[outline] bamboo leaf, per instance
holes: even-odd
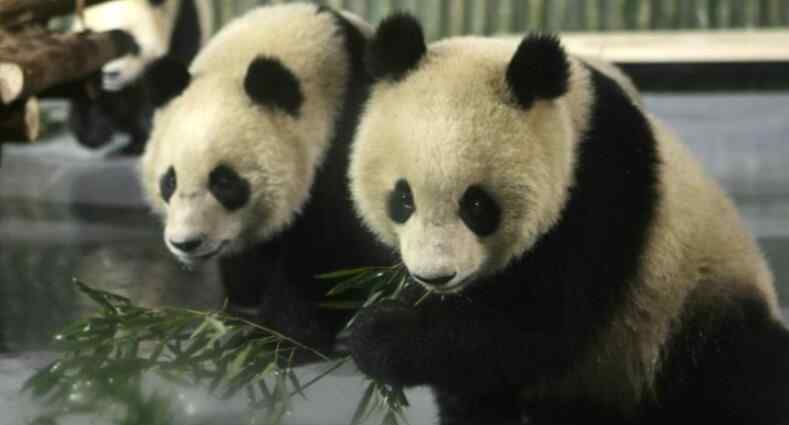
[[[306,400],[307,398],[303,390],[300,382],[294,371],[292,369],[288,369],[287,374],[290,380],[291,384],[295,390],[295,393],[299,394],[302,398]]]
[[[262,379],[258,381],[258,387],[265,400],[268,402],[272,402],[274,397],[271,391],[268,387],[264,379]]]
[[[343,270],[317,275],[316,278],[325,280],[326,279],[333,280],[342,278],[346,278],[358,275],[364,273],[372,271],[377,271],[381,268],[356,268],[354,269],[349,269]]]
[[[351,421],[350,425],[358,425],[362,424],[364,420],[368,415],[370,408],[370,403],[372,399],[376,389],[375,384],[371,382],[368,386],[358,404]]]
[[[117,312],[117,306],[125,306],[131,304],[130,300],[128,298],[107,292],[94,289],[86,285],[82,282],[74,278],[74,283],[78,286],[79,290],[86,295],[102,306],[110,312]]]
[[[384,416],[382,421],[382,425],[400,425],[398,424],[397,415],[392,411],[388,411]]]
[[[228,365],[226,372],[227,377],[231,379],[239,375],[243,368],[252,347],[251,346],[247,346],[242,349]]]
[[[50,407],[42,411],[41,418],[112,411],[126,411],[126,416],[113,423],[157,425],[170,422],[167,399],[156,395],[144,397],[141,387],[143,373],[153,371],[166,380],[185,386],[207,382],[210,393],[222,397],[230,397],[245,389],[251,409],[265,409],[266,424],[278,425],[290,407],[290,397],[297,394],[306,399],[306,388],[338,368],[350,358],[341,359],[303,385],[291,366],[296,348],[320,353],[282,334],[241,318],[232,317],[224,311],[201,311],[168,307],[153,309],[136,306],[127,298],[92,288],[76,280],[76,288],[102,308],[94,316],[67,324],[55,338],[55,345],[61,352],[60,359],[28,378],[23,388]],[[331,292],[335,294],[355,289],[368,297],[358,300],[327,300],[326,306],[354,308],[397,296],[409,283],[403,265],[390,267],[363,268],[326,274],[324,278],[343,279]],[[408,403],[402,391],[372,381],[366,389],[353,418],[354,424],[363,422],[379,411],[388,425],[406,419],[402,410]],[[75,404],[69,399],[79,388],[81,401]],[[157,411],[153,416],[141,416],[141,408]]]
[[[277,376],[274,392],[274,398],[275,402],[270,411],[266,423],[275,424],[279,424],[287,411],[289,405],[287,401],[288,399],[288,394],[287,385],[284,374],[280,373]]]
[[[372,281],[384,276],[384,272],[378,271],[373,273],[360,273],[347,280],[343,281],[331,289],[327,294],[329,296],[334,296],[348,291],[352,289],[361,288],[365,287]]]
[[[363,305],[363,303],[359,301],[326,301],[318,304],[319,308],[342,310],[355,310],[361,308]]]

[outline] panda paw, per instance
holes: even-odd
[[[409,372],[412,359],[411,354],[416,345],[419,319],[418,312],[411,307],[396,301],[385,301],[366,308],[360,311],[350,328],[343,343],[349,350],[354,360],[361,371],[372,378],[380,380],[393,385],[409,385],[410,379],[403,374]]]

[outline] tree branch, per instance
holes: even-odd
[[[34,95],[54,86],[83,78],[97,71],[106,63],[116,58],[135,51],[137,47],[132,37],[123,31],[114,30],[106,32],[88,32],[59,34],[42,31],[17,34],[3,34],[0,39],[0,99],[5,104],[9,104],[18,99]]]
[[[47,21],[49,18],[74,13],[77,7],[77,0],[0,0],[0,27],[15,30],[29,25]],[[104,2],[109,0],[84,0],[84,5],[88,6]]]

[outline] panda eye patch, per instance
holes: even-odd
[[[209,179],[209,190],[217,200],[221,204],[229,211],[237,210],[242,207],[248,202],[250,195],[250,186],[248,181],[239,176],[231,167],[224,165],[219,165],[210,172]]]
[[[160,194],[165,203],[169,203],[169,201],[176,189],[177,185],[176,175],[173,167],[171,165],[166,172],[160,177],[159,184]]]
[[[405,179],[401,179],[396,182],[394,190],[389,194],[388,201],[388,212],[390,219],[397,223],[401,224],[406,222],[415,210],[415,206],[410,186]]]
[[[460,202],[460,208],[459,215],[468,228],[478,236],[482,237],[490,235],[495,232],[500,222],[501,216],[501,211],[499,206],[493,198],[484,190],[479,186],[473,185],[468,187]]]

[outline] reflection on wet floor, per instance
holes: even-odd
[[[94,286],[127,296],[144,305],[171,304],[214,309],[223,297],[215,275],[215,268],[210,265],[190,272],[174,260],[160,242],[158,224],[146,211],[81,205],[45,204],[20,200],[5,200],[0,206],[0,239],[2,243],[0,254],[0,316],[6,347],[14,351],[42,348],[54,330],[75,317],[93,303],[76,297],[71,279],[76,278]]]
[[[127,159],[102,160],[99,153],[82,150],[63,134],[55,134],[53,142],[27,147],[7,147],[0,173],[0,354],[0,412],[11,412],[0,416],[0,425],[26,423],[36,408],[17,395],[18,386],[33,368],[44,365],[50,355],[44,351],[51,335],[65,323],[90,311],[93,304],[76,295],[71,280],[76,277],[95,287],[126,295],[142,305],[177,305],[209,309],[219,307],[223,297],[214,265],[188,270],[175,261],[161,242],[160,224],[145,208],[134,175],[135,161]],[[734,194],[743,215],[762,246],[775,273],[782,305],[789,305],[789,189],[787,172],[789,124],[784,119],[789,110],[789,94],[770,98],[648,97],[646,104],[679,131],[712,172]],[[310,400],[295,406],[287,424],[346,424],[363,390],[361,378],[351,369],[340,371],[310,391]],[[210,418],[223,423],[243,411],[244,400],[221,403],[201,395],[196,389],[179,390],[184,409],[203,419]],[[760,140],[759,145],[746,145],[726,131],[712,138],[711,126],[721,122],[720,111],[729,110],[741,115],[751,108],[759,113],[738,117],[737,132]],[[430,395],[422,390],[410,391],[410,424],[435,423]],[[769,118],[780,114],[781,120]]]

